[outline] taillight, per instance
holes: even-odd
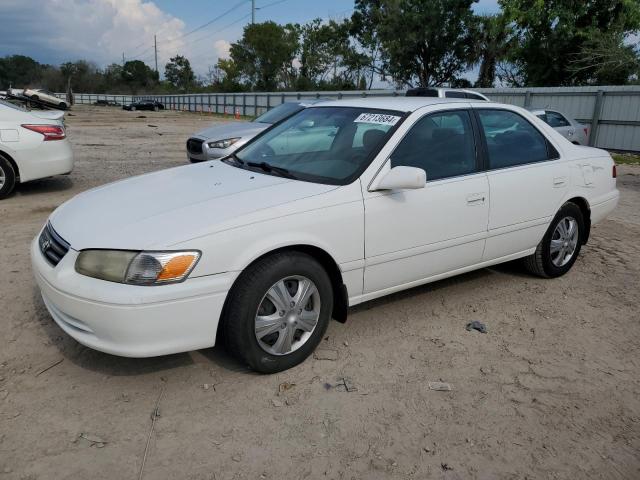
[[[56,125],[47,125],[27,124],[23,124],[22,127],[35,132],[42,134],[44,137],[44,141],[60,140],[66,138],[65,131],[63,127]]]
[[[612,178],[617,178],[617,171],[615,163],[612,168]]]

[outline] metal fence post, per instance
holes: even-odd
[[[524,107],[526,108],[531,106],[531,91],[527,90],[525,93]]]
[[[268,92],[267,94],[266,109],[267,111],[270,110],[270,95]]]
[[[604,90],[598,90],[593,112],[589,137],[589,146],[595,146],[597,141],[597,135],[599,126],[600,116],[602,111],[604,96]]]
[[[243,92],[242,97],[243,116],[246,116],[246,94],[244,93]]]

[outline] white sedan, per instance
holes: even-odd
[[[5,101],[0,100],[0,199],[9,195],[17,183],[22,183],[33,180],[71,172],[74,165],[73,155],[62,120],[63,112],[43,111],[28,111]]]
[[[568,273],[589,235],[590,227],[611,212],[618,202],[615,165],[606,151],[569,144],[549,126],[522,108],[494,103],[434,98],[383,98],[336,101],[310,107],[276,125],[222,161],[210,161],[139,176],[82,193],[56,210],[31,245],[32,266],[48,310],[61,328],[86,346],[117,355],[145,357],[211,347],[221,331],[229,350],[260,373],[288,369],[307,358],[322,339],[331,317],[344,322],[348,307],[398,291],[468,271],[520,258],[532,273],[551,278]]]

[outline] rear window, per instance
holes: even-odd
[[[407,90],[405,96],[410,97],[416,96],[417,97],[438,97],[439,95],[437,89],[429,88],[415,88]]]
[[[293,102],[287,102],[279,105],[254,119],[254,122],[273,124],[277,123],[286,118],[303,109],[304,107],[297,103]]]

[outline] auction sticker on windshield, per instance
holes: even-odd
[[[361,113],[354,121],[354,123],[368,123],[386,125],[395,125],[401,117],[397,116],[385,114],[368,113]]]

